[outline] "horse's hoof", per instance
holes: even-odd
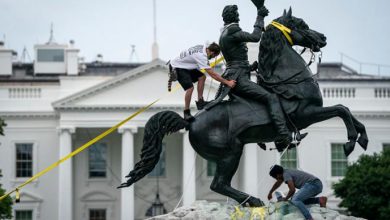
[[[345,156],[348,157],[353,151],[355,146],[355,142],[350,141],[348,142],[347,143],[343,145],[344,149]]]
[[[253,197],[252,197],[246,202],[248,203],[250,207],[260,207],[265,206],[264,202],[261,200],[257,198]]]
[[[368,143],[368,139],[365,137],[359,136],[358,140],[357,141],[362,148],[366,151],[367,149]]]
[[[300,143],[301,141],[302,140],[309,134],[307,132],[300,134],[299,132],[296,136],[296,140]]]

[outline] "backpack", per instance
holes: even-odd
[[[177,73],[175,69],[171,65],[169,60],[167,63],[169,71],[168,74],[168,91],[170,92],[171,90],[172,82],[177,81]]]

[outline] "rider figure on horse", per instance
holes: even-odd
[[[224,27],[221,34],[219,42],[223,55],[226,61],[227,68],[223,76],[225,78],[229,80],[236,80],[236,85],[230,92],[239,96],[249,98],[264,103],[267,107],[274,125],[277,130],[278,134],[275,140],[275,143],[278,149],[283,149],[289,145],[292,141],[292,136],[286,124],[286,119],[277,94],[270,92],[261,86],[250,80],[250,74],[251,68],[248,61],[248,49],[246,45],[247,42],[259,42],[261,38],[263,27],[264,29],[264,17],[268,15],[268,11],[263,4],[254,4],[258,7],[257,14],[257,18],[255,23],[253,32],[249,33],[241,30],[238,23],[239,19],[238,7],[235,5],[227,5],[223,10],[222,16],[224,23]],[[221,100],[225,96],[226,96],[229,90],[228,88],[223,88],[216,100]]]

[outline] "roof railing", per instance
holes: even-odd
[[[378,64],[374,63],[362,62],[354,58],[343,53],[340,53],[341,64],[342,63],[357,69],[359,74],[365,74],[383,76],[390,76],[390,65]]]

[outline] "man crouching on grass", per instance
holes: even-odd
[[[272,199],[272,193],[277,189],[278,189],[283,182],[288,185],[289,191],[286,197],[281,200],[284,201],[288,201],[291,197],[291,203],[295,205],[302,213],[306,220],[314,220],[308,209],[304,205],[313,204],[320,204],[320,207],[326,207],[327,197],[314,197],[322,192],[323,186],[321,181],[316,177],[310,174],[303,171],[290,169],[285,169],[281,166],[275,164],[271,169],[269,173],[273,178],[277,180],[274,184],[268,195],[268,200]],[[295,194],[296,188],[300,190]]]

